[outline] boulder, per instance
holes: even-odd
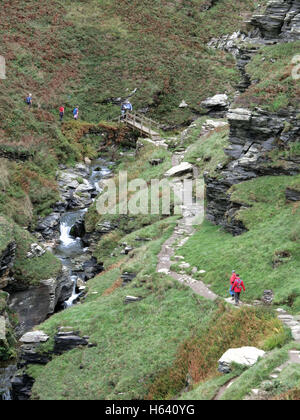
[[[287,188],[285,192],[286,198],[289,201],[300,201],[300,191],[291,188]]]
[[[227,95],[223,94],[224,95],[216,95],[206,99],[203,101],[200,104],[206,108],[227,108],[229,104],[229,100]]]
[[[34,343],[36,344],[48,341],[49,337],[50,336],[46,335],[43,331],[33,331],[25,333],[22,337],[21,337],[19,341],[25,344],[30,344]]]
[[[257,347],[251,347],[247,346],[245,347],[237,348],[233,348],[226,351],[219,360],[219,366],[218,370],[222,373],[230,373],[230,366],[232,362],[239,364],[239,365],[250,366],[254,365],[257,361],[259,357],[263,357],[265,353],[264,351],[256,348]]]
[[[181,164],[173,167],[168,170],[164,175],[166,178],[170,177],[181,176],[193,172],[193,165],[187,162],[182,162]]]
[[[30,247],[30,251],[27,254],[27,258],[31,258],[40,257],[45,254],[46,251],[38,244],[36,243],[32,243]]]
[[[60,213],[52,213],[52,214],[46,217],[37,224],[36,230],[42,234],[45,239],[50,238],[56,234],[54,233],[57,233],[59,229],[60,219]]]

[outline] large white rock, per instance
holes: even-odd
[[[250,366],[254,365],[257,361],[259,357],[263,357],[265,353],[264,351],[254,347],[245,346],[247,347],[233,348],[226,351],[219,360],[219,364],[225,364],[229,365],[233,362],[242,365]]]
[[[29,344],[36,343],[45,342],[50,338],[42,331],[33,331],[25,334],[21,337],[19,341],[20,341],[23,343]]]
[[[209,98],[201,102],[201,105],[208,108],[219,107],[225,107],[229,105],[229,100],[227,95],[225,94],[218,94],[214,96]]]
[[[179,176],[193,171],[193,165],[187,162],[183,162],[179,165],[175,166],[171,168],[166,172],[164,176],[167,177]]]

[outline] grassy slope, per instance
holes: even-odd
[[[87,155],[94,155],[97,145],[86,147],[79,143],[75,133],[70,137],[62,130],[58,121],[58,107],[63,103],[66,109],[65,121],[71,120],[71,111],[75,104],[79,106],[81,119],[95,123],[119,114],[119,106],[109,104],[109,98],[125,96],[135,88],[139,88],[133,100],[135,108],[150,106],[150,112],[158,119],[173,124],[189,120],[192,111],[177,108],[183,97],[196,110],[201,100],[217,92],[233,92],[238,78],[233,59],[220,52],[208,50],[204,45],[211,37],[230,32],[240,27],[244,18],[257,2],[253,0],[248,0],[240,4],[230,0],[221,0],[210,11],[204,11],[207,0],[195,0],[181,3],[162,1],[111,1],[89,0],[85,2],[55,0],[50,3],[45,0],[14,0],[1,2],[0,9],[2,48],[1,53],[6,59],[6,80],[1,80],[0,103],[0,155],[4,152],[14,158],[23,155],[30,159],[24,163],[4,162],[0,166],[1,179],[5,173],[6,185],[0,187],[0,211],[12,218],[22,225],[27,225],[39,215],[46,215],[57,198],[55,175],[58,163],[73,162]],[[33,94],[33,108],[29,111],[23,101],[29,92]],[[222,25],[213,24],[222,16]]]
[[[247,108],[258,106],[274,112],[291,106],[299,109],[299,97],[300,93],[299,80],[292,78],[292,69],[296,66],[292,61],[294,57],[299,53],[300,41],[295,42],[280,44],[261,48],[251,61],[247,66],[246,70],[250,74],[253,84],[244,94],[240,96],[236,102],[235,106],[244,106]],[[269,77],[265,77],[267,74]]]
[[[300,266],[299,241],[299,206],[285,202],[285,188],[294,183],[299,183],[299,176],[293,177],[286,177],[264,177],[243,183],[235,186],[232,200],[252,206],[239,212],[239,217],[250,230],[239,237],[234,237],[224,232],[218,227],[205,222],[198,231],[183,247],[180,252],[191,265],[206,270],[204,281],[211,284],[214,291],[223,296],[227,296],[228,288],[228,281],[232,269],[237,270],[244,280],[246,287],[246,292],[242,299],[250,301],[261,297],[264,289],[273,289],[275,293],[275,302],[289,305],[296,311],[300,311],[300,293],[298,275]],[[281,258],[281,253],[287,251],[291,256]]]
[[[16,253],[13,268],[13,277],[20,283],[33,285],[38,284],[40,280],[45,280],[51,278],[56,278],[61,269],[61,263],[53,254],[47,251],[43,256],[27,259],[27,252],[30,251],[30,244],[34,243],[35,239],[25,230],[21,228],[11,220],[5,218],[0,215],[0,252],[5,249],[10,242],[16,242]]]

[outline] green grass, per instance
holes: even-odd
[[[288,43],[282,43],[272,46],[261,48],[248,65],[246,69],[250,75],[252,80],[256,81],[245,93],[240,96],[236,102],[236,106],[244,105],[248,108],[258,106],[273,112],[287,108],[289,105],[299,109],[299,82],[292,77],[293,68],[297,65],[292,63],[292,60],[299,52],[300,41]]]
[[[198,167],[201,172],[208,171],[211,175],[216,174],[216,168],[219,164],[223,165],[228,162],[228,158],[224,152],[224,148],[226,148],[228,144],[228,140],[229,132],[228,127],[224,127],[213,131],[204,136],[202,136],[197,140],[189,147],[185,156],[185,161],[189,162],[193,164]]]
[[[300,349],[299,344],[291,343],[281,349],[275,350],[262,359],[256,364],[241,375],[239,379],[222,395],[221,400],[242,400],[252,389],[259,388],[263,381],[269,380],[269,376],[275,368],[279,366],[288,360],[288,350],[293,349]],[[273,384],[274,388],[278,388],[278,382],[281,383],[281,387],[278,391],[283,391],[283,389],[291,389],[296,383],[299,387],[299,366],[291,365],[282,371],[279,377]]]
[[[58,326],[65,325],[80,330],[81,334],[90,335],[90,342],[97,343],[97,347],[91,348],[77,349],[55,358],[37,375],[33,391],[33,398],[50,399],[128,399],[143,398],[158,370],[171,364],[175,357],[177,348],[184,337],[188,337],[193,329],[197,329],[200,317],[205,323],[214,311],[214,304],[194,297],[192,291],[174,280],[154,273],[157,262],[156,256],[163,242],[170,234],[170,229],[165,229],[164,233],[143,248],[143,254],[139,253],[132,258],[138,263],[142,262],[146,271],[126,287],[121,287],[118,282],[121,272],[125,266],[113,268],[88,282],[89,291],[85,302],[53,316],[39,327],[53,337]],[[143,300],[134,304],[124,305],[126,295],[142,296]],[[43,349],[49,351],[49,343]],[[154,228],[153,235],[158,236]]]
[[[284,193],[287,186],[299,183],[299,176],[287,177],[263,177],[236,185],[233,189],[232,200],[251,206],[239,211],[238,218],[244,222],[249,231],[237,237],[234,237],[206,221],[179,251],[190,265],[206,271],[202,278],[206,283],[211,284],[213,291],[224,297],[228,295],[228,284],[231,272],[234,268],[243,278],[246,288],[246,293],[242,296],[242,300],[249,301],[260,298],[265,289],[272,289],[275,294],[275,303],[285,305],[296,312],[300,312],[300,291],[298,277],[300,266],[300,257],[298,244],[299,238],[299,206],[285,203]]]
[[[31,236],[29,232],[20,227],[15,223],[13,221],[0,216],[0,251],[5,249],[9,243],[16,242],[16,251],[15,258],[13,263],[12,274],[15,279],[21,285],[37,285],[41,280],[45,280],[51,278],[56,278],[61,269],[61,262],[51,253],[47,251],[42,257],[27,258],[27,254],[30,249],[30,244],[34,243],[35,239]]]

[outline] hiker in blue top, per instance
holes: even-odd
[[[127,99],[121,106],[121,110],[122,118],[125,118],[126,114],[128,111],[132,111],[133,109],[132,105]]]
[[[33,106],[32,105],[32,96],[30,92],[26,99],[26,102],[29,107]]]
[[[73,111],[73,116],[76,121],[78,119],[78,115],[79,111],[78,107],[75,107]]]

